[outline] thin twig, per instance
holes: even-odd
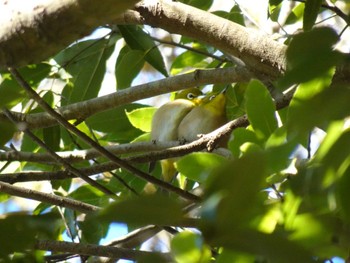
[[[334,5],[335,6],[331,6],[327,4],[323,4],[320,6],[324,8],[332,11],[336,14],[343,19],[346,24],[349,24],[349,16],[342,12],[338,7]],[[307,1],[303,0],[293,0],[295,2],[299,2],[304,3]]]
[[[121,259],[134,260],[134,261],[139,260],[148,256],[158,256],[161,260],[161,262],[174,262],[170,253],[164,253],[143,251],[130,249],[120,248],[108,246],[102,246],[90,244],[81,244],[69,242],[59,241],[44,240],[36,241],[35,248],[40,250],[71,253],[83,255],[97,256],[104,257],[108,257]]]
[[[221,62],[228,62],[228,60],[226,59],[201,50],[190,47],[187,46],[179,43],[177,43],[173,41],[168,41],[160,39],[155,37],[150,37],[154,40],[160,43],[174,46],[191,51],[195,53],[203,55],[206,57],[210,57],[217,60]]]

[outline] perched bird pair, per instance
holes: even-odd
[[[226,99],[224,93],[215,94],[211,94],[203,96],[202,92],[196,88],[191,88],[178,92],[174,100],[163,105],[157,110],[153,117],[151,131],[151,139],[156,142],[159,141],[172,141],[179,140],[189,142],[198,139],[198,135],[208,133],[218,128],[226,122],[226,109],[225,111]],[[173,159],[161,160],[162,174],[165,181],[171,181],[176,172]]]

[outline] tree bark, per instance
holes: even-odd
[[[74,41],[83,37],[91,33],[93,29],[109,22],[118,15],[119,15],[140,0],[107,0],[103,1],[83,0],[41,0],[31,1],[12,0],[0,2],[0,69],[4,69],[8,67],[18,67],[30,64],[37,63],[50,57]]]

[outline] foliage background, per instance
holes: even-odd
[[[0,133],[1,152],[0,198],[4,212],[0,220],[0,255],[4,261],[42,261],[44,256],[47,260],[61,260],[80,254],[80,261],[103,261],[103,256],[150,262],[329,262],[335,258],[349,260],[349,196],[350,135],[348,116],[350,92],[347,72],[348,1],[268,1],[267,10],[258,11],[269,18],[264,24],[249,12],[249,7],[231,1],[224,4],[233,8],[211,12],[243,27],[243,31],[254,38],[258,31],[267,31],[273,37],[276,47],[271,42],[261,42],[261,49],[265,48],[275,55],[283,54],[281,68],[265,64],[261,57],[261,66],[245,55],[245,44],[235,57],[227,50],[224,37],[217,45],[210,40],[187,37],[185,27],[183,35],[172,35],[157,28],[125,23],[100,25],[108,29],[106,35],[95,39],[78,39],[49,58],[17,69],[19,73],[43,100],[54,109],[60,108],[63,116],[93,140],[125,160],[119,166],[105,155],[99,147],[92,149],[84,137],[67,131],[67,126],[60,126],[27,94],[16,78],[14,68],[1,71],[0,104],[2,109]],[[230,83],[227,95],[227,114],[231,122],[211,137],[202,137],[195,146],[182,146],[174,149],[178,159],[179,181],[172,186],[161,182],[160,166],[148,175],[148,162],[171,156],[170,146],[179,146],[179,142],[156,145],[149,141],[150,121],[155,110],[150,100],[139,100],[197,85],[204,89],[218,91]],[[112,252],[105,246],[97,246],[114,222],[125,223],[132,236],[115,243]],[[205,149],[209,139],[216,139],[226,134],[232,134],[226,154],[198,152]],[[108,70],[106,64],[112,54],[118,54],[113,60],[116,92],[102,97],[102,88]],[[6,209],[12,209],[17,196],[40,201],[33,210],[24,205],[14,214]],[[216,1],[203,0],[179,1],[207,12]],[[170,194],[144,195],[143,190],[149,180]],[[88,176],[113,193],[113,196],[78,178],[72,170],[77,169],[83,177]],[[166,234],[154,241],[148,254],[140,250],[142,243],[163,229]],[[203,192],[200,202],[196,196],[187,193],[200,184]],[[59,154],[59,160],[50,155],[45,147]],[[154,27],[161,20],[145,20]],[[165,25],[158,27],[167,30],[173,26]],[[32,137],[40,139],[44,144],[40,145]],[[124,167],[131,164],[137,171]],[[169,3],[172,8],[182,3]],[[62,238],[76,243],[63,243]],[[170,237],[170,244],[162,245]],[[154,5],[143,2],[143,7]],[[257,31],[244,31],[247,27]]]

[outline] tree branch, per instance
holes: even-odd
[[[48,58],[56,53],[76,40],[91,33],[97,27],[106,24],[139,1],[135,0],[125,1],[107,0],[102,3],[98,1],[84,0],[74,0],[26,1],[25,5],[21,0],[12,0],[10,1],[2,1],[0,4],[1,13],[0,18],[0,48],[0,68],[4,69],[8,67],[18,67],[33,63],[37,63]]]
[[[72,199],[41,192],[35,190],[23,188],[24,187],[13,186],[7,183],[0,181],[0,192],[15,196],[21,197],[37,201],[68,208],[77,211],[84,213],[89,213],[100,210],[100,208],[95,206]]]
[[[169,142],[159,142],[155,143],[151,142],[138,142],[125,144],[105,146],[104,148],[111,152],[111,153],[119,155],[126,154],[145,152],[160,150],[180,145],[180,141],[173,141]],[[31,162],[46,163],[48,164],[53,163],[57,163],[51,155],[47,153],[41,153],[25,152],[13,150],[11,150],[4,152],[0,152],[0,161],[22,161]],[[84,161],[94,159],[102,156],[96,149],[92,148],[85,150],[78,150],[62,152],[57,152],[55,153],[63,159],[70,163]]]
[[[66,120],[76,119],[83,120],[94,114],[121,106],[139,100],[162,94],[180,90],[191,87],[212,84],[223,84],[241,82],[248,82],[251,78],[251,74],[243,68],[235,68],[230,68],[203,70],[197,70],[191,73],[184,74],[136,86],[118,91],[104,96],[58,108],[56,111],[60,113]],[[46,112],[26,115],[21,113],[12,112],[18,121],[25,121],[28,125],[29,130],[57,125],[57,120]],[[0,113],[0,121],[2,115],[4,119],[3,113]]]
[[[162,253],[143,251],[130,249],[120,248],[108,246],[102,246],[90,244],[84,244],[59,241],[42,240],[36,242],[35,248],[41,250],[59,252],[65,252],[82,255],[98,256],[103,257],[107,257],[121,259],[134,260],[134,261],[143,259],[150,256],[156,256],[163,262],[173,262],[172,256],[168,253]]]
[[[271,80],[275,79],[283,73],[286,67],[285,62],[285,56],[286,46],[273,40],[272,38],[258,31],[246,28],[228,20],[179,2],[171,1],[159,1],[153,4],[142,2],[136,6],[135,10],[140,14],[143,23],[155,27],[161,28],[170,32],[193,38],[206,43],[240,59],[259,77],[267,78]]]

